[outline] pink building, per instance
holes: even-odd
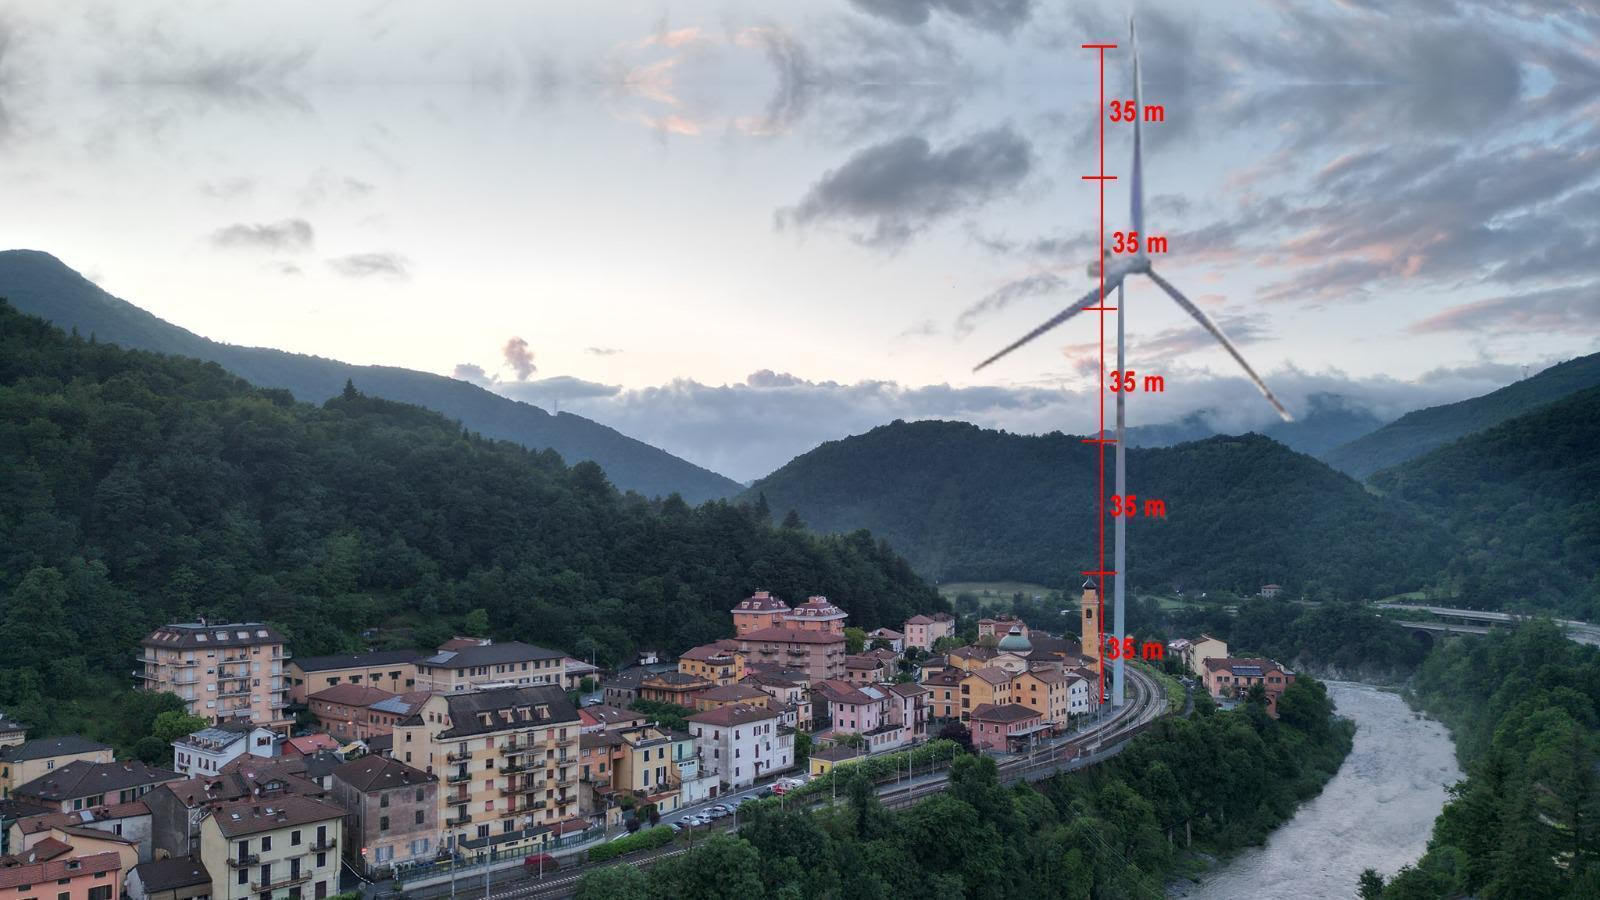
[[[783,616],[785,627],[837,634],[843,633],[848,614],[823,596],[817,595],[808,598],[806,602],[792,609]]]
[[[836,632],[788,627],[767,627],[745,633],[739,636],[740,651],[744,654],[748,665],[757,664],[776,666],[803,671],[812,682],[844,676],[845,638],[841,631]]]
[[[913,616],[904,623],[903,631],[905,648],[916,647],[927,652],[931,652],[933,643],[941,638],[954,635],[955,619],[947,613],[937,613],[932,616],[920,615]]]
[[[1005,752],[1025,749],[1034,736],[1050,728],[1038,712],[1020,703],[982,704],[970,713],[970,725],[972,740],[975,747],[1000,752]]]
[[[1254,685],[1259,684],[1265,689],[1268,712],[1275,717],[1278,697],[1294,680],[1295,674],[1267,658],[1227,658],[1204,659],[1206,687],[1213,698],[1221,699],[1226,698],[1243,699]]]
[[[121,895],[122,865],[118,852],[105,852],[80,857],[60,858],[29,864],[0,868],[0,896],[32,897],[49,895],[60,900],[110,900]]]

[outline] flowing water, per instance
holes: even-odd
[[[1434,821],[1446,798],[1445,787],[1462,778],[1447,730],[1437,722],[1419,720],[1397,695],[1357,683],[1327,682],[1329,692],[1340,714],[1354,720],[1358,727],[1351,753],[1320,795],[1303,805],[1292,819],[1273,832],[1264,846],[1246,851],[1212,873],[1172,894],[1197,900],[1237,900],[1244,897],[1265,900],[1347,900],[1355,896],[1360,871],[1372,867],[1386,877],[1422,856]]]

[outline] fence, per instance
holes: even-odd
[[[452,876],[463,877],[482,874],[484,868],[514,860],[519,862],[532,854],[552,854],[586,844],[602,837],[605,833],[604,827],[590,826],[583,830],[538,844],[498,849],[456,851],[454,856],[421,863],[403,864],[394,870],[394,880],[400,884]]]

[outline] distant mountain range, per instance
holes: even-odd
[[[745,497],[764,495],[775,516],[793,509],[812,529],[845,532],[863,527],[888,540],[922,575],[938,580],[1028,580],[1054,585],[1069,584],[1098,563],[1097,505],[1098,455],[1096,448],[1071,435],[1022,436],[955,422],[896,422],[857,436],[824,444],[754,484]],[[1141,516],[1130,521],[1130,568],[1139,589],[1187,586],[1254,591],[1265,583],[1281,583],[1297,594],[1377,597],[1421,587],[1440,573],[1455,546],[1443,528],[1407,504],[1386,501],[1326,465],[1260,435],[1209,438],[1168,448],[1129,450],[1129,467]],[[1165,503],[1165,517],[1146,517],[1150,499]],[[1111,563],[1109,523],[1105,562]]]
[[[487,437],[505,439],[536,449],[552,448],[570,464],[589,459],[599,464],[616,486],[652,497],[676,493],[692,504],[733,495],[742,489],[738,483],[586,418],[566,413],[553,414],[533,405],[509,399],[470,383],[434,374],[394,367],[354,365],[329,359],[266,348],[236,346],[213,341],[176,326],[106,292],[51,255],[35,250],[0,251],[0,295],[21,311],[44,318],[59,327],[125,347],[212,361],[257,386],[286,389],[300,401],[320,403],[339,394],[348,379],[367,394],[432,409]]]
[[[1345,397],[1328,393],[1317,393],[1307,397],[1307,408],[1292,422],[1275,421],[1258,431],[1298,452],[1318,456],[1383,426],[1384,420]],[[1172,423],[1130,427],[1127,431],[1129,447],[1164,447],[1226,433],[1213,424],[1214,412],[1209,410],[1197,410]]]
[[[1543,407],[1580,391],[1600,385],[1600,352],[1564,362],[1486,395],[1444,405],[1413,411],[1369,434],[1357,438],[1322,455],[1330,465],[1357,478],[1365,478],[1382,469],[1413,459],[1458,439]]]

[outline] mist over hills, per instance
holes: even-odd
[[[1301,453],[1318,456],[1383,426],[1384,420],[1349,398],[1337,394],[1315,393],[1306,397],[1306,408],[1299,411],[1293,422],[1273,421],[1257,431]],[[1213,410],[1197,410],[1174,422],[1130,427],[1127,431],[1130,447],[1165,447],[1189,441],[1199,440],[1226,432],[1212,424],[1215,414]]]
[[[348,379],[368,394],[432,409],[485,436],[512,441],[534,449],[552,448],[571,464],[585,459],[598,463],[617,487],[654,497],[678,493],[690,504],[730,496],[742,489],[738,483],[584,417],[567,413],[551,414],[537,406],[509,399],[464,381],[399,367],[352,365],[341,361],[265,348],[236,346],[213,341],[163,320],[104,291],[53,256],[34,250],[0,251],[0,294],[20,311],[46,319],[61,328],[125,347],[212,361],[256,386],[286,389],[298,399],[316,404],[339,394]]]

